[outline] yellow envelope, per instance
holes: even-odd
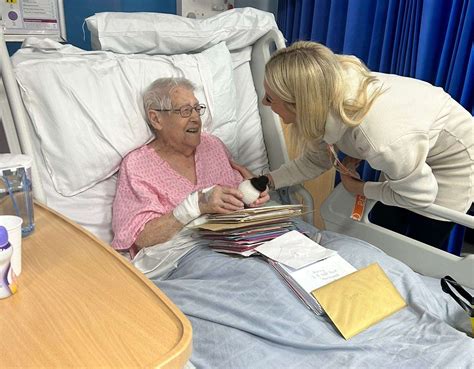
[[[328,284],[311,292],[340,332],[346,340],[366,329],[406,306],[406,303],[379,265],[375,263]]]

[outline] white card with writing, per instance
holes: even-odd
[[[271,259],[286,265],[294,269],[298,269],[335,254],[337,252],[325,248],[296,230],[282,235],[255,248],[257,251]]]
[[[283,266],[287,272],[305,291],[310,292],[344,276],[357,271],[354,267],[339,255],[336,254],[332,256],[303,268],[296,270],[292,270]]]

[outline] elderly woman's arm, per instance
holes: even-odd
[[[185,226],[174,217],[173,213],[169,213],[153,219],[151,221],[147,222],[143,230],[139,234],[135,242],[138,249],[150,246],[168,241],[170,239]]]
[[[190,209],[190,213],[196,215],[214,213],[227,213],[242,209],[244,206],[241,192],[234,188],[222,186],[215,186],[208,193],[199,192],[197,199],[198,209]],[[168,241],[178,232],[182,229],[187,222],[193,219],[193,215],[191,218],[184,220],[180,217],[176,218],[175,211],[153,219],[146,223],[145,227],[139,234],[135,242],[136,245],[139,249]],[[192,195],[191,193],[185,201]],[[183,205],[179,204],[177,208]]]

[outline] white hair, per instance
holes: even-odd
[[[186,78],[178,78],[170,77],[168,78],[160,78],[151,83],[151,85],[143,92],[143,99],[145,114],[148,124],[150,124],[148,116],[148,110],[165,110],[172,109],[171,96],[172,93],[175,88],[180,87],[193,91],[195,90],[194,84]]]

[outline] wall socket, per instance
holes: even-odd
[[[218,14],[224,11],[234,8],[234,0],[177,0],[176,3],[177,10],[177,14],[185,17],[192,18],[207,18]]]

